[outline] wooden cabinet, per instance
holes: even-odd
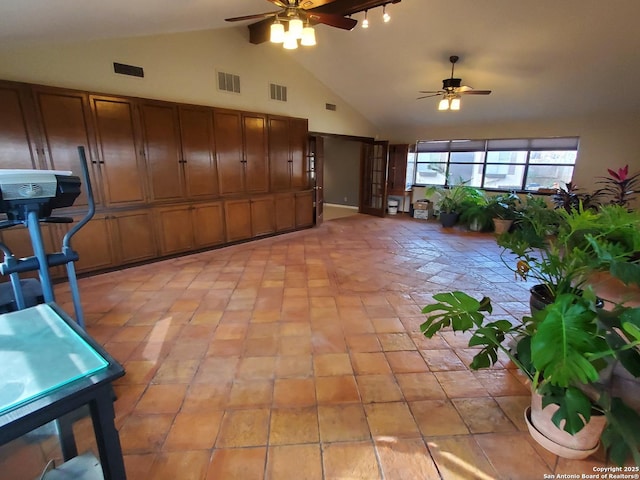
[[[193,199],[217,196],[219,192],[217,168],[216,164],[213,119],[213,111],[209,108],[186,106],[180,106],[179,110],[182,157],[187,198]]]
[[[271,191],[301,190],[307,186],[307,168],[306,149],[308,130],[308,123],[306,119],[273,116],[269,116],[269,151],[270,173],[270,185]]]
[[[263,193],[268,191],[268,163],[266,119],[265,115],[215,109],[214,114],[214,123],[219,185],[219,191],[222,195],[246,193]]]
[[[251,238],[252,234],[251,215],[251,205],[249,199],[240,199],[238,200],[226,200],[224,203],[226,238],[228,242],[232,242]]]
[[[5,229],[0,230],[0,242],[7,246],[16,258],[21,258],[34,256],[31,239],[28,229],[23,226],[20,225]],[[55,240],[56,234],[56,225],[52,224],[40,224],[43,245],[46,253],[52,253],[60,250],[57,245],[61,242]],[[61,277],[62,271],[59,267],[49,268],[50,277],[54,278]],[[20,278],[38,277],[37,271],[20,273]],[[9,276],[0,276],[0,282],[9,281]],[[4,251],[1,256],[4,260]]]
[[[251,227],[253,237],[261,236],[271,234],[276,231],[276,226],[274,197],[270,195],[269,196],[257,197],[251,198]]]
[[[409,150],[409,145],[389,145],[389,163],[387,183],[387,195],[404,195],[406,188],[406,177],[407,161]]]
[[[184,188],[180,134],[177,105],[169,103],[143,101],[138,104],[140,116],[144,146],[144,153],[149,185],[149,193],[151,201],[166,200],[181,200],[184,195]]]
[[[28,169],[39,168],[39,163],[37,150],[38,142],[38,134],[32,114],[33,110],[29,90],[25,85],[8,82],[0,82],[0,167],[11,169]]]
[[[313,225],[313,192],[311,191],[295,192],[295,209],[296,227],[307,227]]]
[[[79,258],[75,265],[75,270],[79,273],[104,269],[112,267],[118,263],[114,253],[115,247],[109,224],[109,219],[107,215],[96,215],[71,238],[71,246],[78,254]],[[62,236],[67,233],[71,225],[59,229],[62,230]]]
[[[96,204],[100,204],[100,196],[99,187],[94,171],[96,161],[93,157],[91,114],[88,95],[81,92],[38,87],[33,91],[42,136],[45,165],[48,169],[71,171],[82,179],[81,165],[77,146],[84,146],[89,170],[89,175]],[[75,207],[84,207],[88,204],[85,185],[74,203]]]
[[[224,230],[222,202],[216,202],[207,204],[172,206],[155,209],[156,213],[156,224],[160,245],[161,253],[166,255],[178,253],[193,249],[209,247],[224,243]]]
[[[275,213],[276,231],[280,232],[281,231],[291,230],[295,228],[296,217],[295,210],[295,195],[292,193],[280,193],[275,195]]]
[[[150,210],[135,210],[133,211],[119,212],[109,216],[112,239],[114,243],[116,256],[118,264],[124,264],[148,260],[154,258],[158,255],[158,250],[156,244],[156,239],[154,233],[152,213]]]
[[[99,166],[103,194],[105,204],[109,206],[118,206],[145,202],[146,198],[144,183],[146,178],[146,173],[143,159],[139,152],[136,139],[136,123],[133,103],[126,99],[120,99],[113,97],[90,96],[90,100],[93,114],[97,145],[97,159]]]

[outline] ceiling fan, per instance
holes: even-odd
[[[316,8],[326,4],[332,3],[333,0],[267,0],[281,9],[280,10],[237,17],[229,18],[224,20],[231,22],[265,18],[272,17],[280,21],[290,21],[294,19],[299,19],[306,23],[315,24],[319,23],[346,30],[352,30],[357,24],[357,20],[351,18],[347,18],[337,14],[323,13],[315,10]]]
[[[441,90],[433,91],[420,91],[419,93],[428,94],[417,98],[419,99],[442,96],[441,100],[438,107],[439,110],[459,110],[460,106],[460,96],[472,94],[475,95],[489,95],[492,90],[476,90],[469,86],[461,85],[461,78],[454,78],[454,71],[455,63],[459,60],[459,56],[450,56],[449,59],[452,65],[451,73],[451,77],[443,80],[443,86]]]

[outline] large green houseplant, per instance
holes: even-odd
[[[422,309],[427,318],[420,330],[429,338],[444,328],[473,332],[468,345],[479,348],[470,366],[474,369],[488,367],[497,361],[499,351],[507,355],[530,380],[534,394],[542,395],[542,407],[553,404],[558,408],[552,417],[553,423],[573,435],[579,433],[595,411],[607,417],[607,423],[601,438],[611,457],[616,463],[623,463],[631,452],[636,463],[640,463],[640,415],[611,394],[605,373],[613,362],[618,362],[634,377],[640,376],[640,355],[636,347],[640,344],[640,307],[630,307],[619,304],[612,309],[598,309],[596,296],[589,284],[589,279],[595,272],[606,271],[626,284],[640,284],[640,266],[633,254],[640,250],[640,215],[615,205],[607,205],[597,212],[582,209],[557,212],[555,232],[540,223],[548,212],[532,214],[509,233],[499,236],[498,243],[504,247],[505,262],[513,261],[515,274],[525,279],[534,279],[546,287],[547,297],[544,303],[514,326],[511,321],[493,318],[491,300],[487,297],[477,300],[460,291],[436,294],[434,298],[437,302]],[[516,258],[505,258],[512,253]]]
[[[439,213],[441,224],[445,227],[451,227],[457,222],[458,218],[466,205],[484,196],[484,194],[480,189],[470,186],[464,180],[460,180],[456,183],[448,186],[432,186],[426,189],[425,193],[425,197],[431,199],[434,203],[435,208]]]

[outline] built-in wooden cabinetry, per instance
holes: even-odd
[[[406,177],[407,159],[409,151],[409,145],[397,144],[395,145],[389,145],[389,165],[387,179],[387,195],[404,195],[406,188]]]
[[[110,95],[14,82],[0,82],[0,168],[12,168],[68,170],[81,175],[77,147],[84,145],[96,204],[96,215],[73,238],[72,245],[81,257],[75,266],[78,272],[91,272],[312,226],[313,222],[312,195],[308,189],[306,158],[307,120],[287,117],[154,100]],[[19,255],[31,255],[28,233],[22,226],[0,231],[0,239]],[[47,251],[60,251],[60,241],[72,224],[51,224],[42,227]],[[55,215],[72,217],[76,222],[82,218],[87,207],[86,188],[72,208],[56,211]],[[64,275],[63,268],[57,267],[52,276]]]

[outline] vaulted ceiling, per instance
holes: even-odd
[[[392,21],[383,24],[381,7],[368,11],[369,29],[360,28],[364,12],[352,15],[359,23],[351,32],[321,25],[316,28],[318,45],[282,53],[292,57],[378,127],[449,124],[571,117],[617,112],[640,112],[640,36],[638,28],[640,0],[402,0],[386,7]],[[100,1],[68,0],[3,0],[0,10],[0,48],[43,42],[123,37],[206,29],[233,28],[246,29],[251,22],[228,23],[225,18],[278,10],[266,0],[118,0]],[[437,90],[451,73],[449,55],[460,56],[455,72],[462,82],[475,88],[493,90],[490,96],[464,96],[459,112],[437,112],[437,98],[417,99],[419,90]]]

